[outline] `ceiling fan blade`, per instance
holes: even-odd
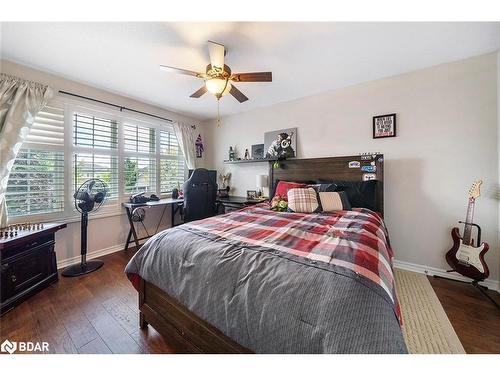
[[[205,77],[204,76],[204,74],[189,70],[178,68],[168,66],[164,65],[160,65],[160,70],[165,71],[171,73],[175,73],[193,76],[201,78]]]
[[[249,98],[245,96],[242,92],[233,85],[232,85],[229,93],[241,103],[247,101]]]
[[[272,80],[272,72],[255,72],[253,73],[240,73],[232,74],[230,78],[232,81],[241,82],[271,82]]]
[[[210,60],[211,66],[222,70],[224,69],[224,63],[225,49],[224,45],[212,41],[208,41],[208,47],[210,58]]]
[[[205,85],[202,86],[202,87],[192,94],[189,96],[193,98],[198,98],[200,97],[207,92],[207,89]]]

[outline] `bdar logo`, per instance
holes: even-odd
[[[12,342],[7,339],[0,345],[0,351],[3,352],[7,352],[11,354],[12,354],[16,351],[17,347],[17,343],[16,342]]]

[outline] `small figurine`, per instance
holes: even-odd
[[[220,173],[219,176],[219,178],[222,183],[222,188],[225,189],[228,187],[229,179],[230,181],[231,173],[229,172],[225,174]]]
[[[250,159],[249,150],[247,149],[245,149],[244,159],[247,160],[249,160]]]

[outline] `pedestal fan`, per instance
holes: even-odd
[[[94,271],[103,266],[103,262],[99,260],[93,260],[87,261],[86,257],[87,251],[87,239],[88,213],[97,211],[103,204],[108,194],[108,187],[101,179],[89,179],[80,186],[73,196],[75,200],[75,207],[81,214],[81,263],[67,267],[62,271],[62,276],[73,277],[83,275]]]

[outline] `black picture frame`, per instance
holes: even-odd
[[[388,114],[376,116],[374,116],[372,121],[373,133],[373,139],[386,138],[396,137],[396,129],[397,131],[396,124],[396,113],[391,113],[393,114]],[[386,117],[392,117],[392,124],[393,130],[392,134],[388,135],[377,135],[376,132],[376,125],[377,119],[384,118]]]
[[[257,198],[257,191],[255,190],[247,190],[247,199],[252,200],[258,199]]]
[[[251,158],[257,160],[264,159],[264,145],[263,143],[261,144],[256,144],[251,146]]]

